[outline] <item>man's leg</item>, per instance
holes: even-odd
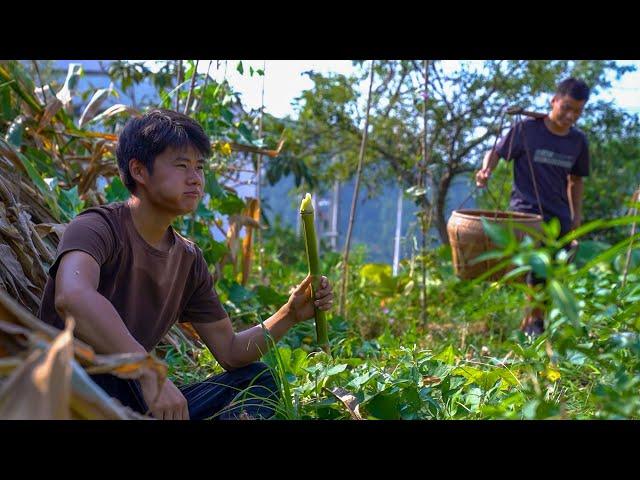
[[[210,418],[215,419],[268,418],[273,417],[278,399],[277,389],[275,380],[268,367],[264,363],[256,362],[245,367],[213,376],[202,382],[182,387],[180,389],[188,402],[190,419],[197,420]]]
[[[545,308],[538,306],[529,307],[530,312],[526,313],[521,323],[520,328],[526,335],[535,336],[542,334],[544,331],[544,321],[546,314]],[[539,277],[531,270],[527,275],[526,279],[527,285],[533,288],[541,288],[537,285],[542,285],[543,289],[546,285],[546,279]],[[576,252],[570,243],[562,248],[569,253],[569,262],[572,262],[575,257]],[[533,298],[529,295],[527,295],[527,300],[530,305],[533,303]],[[562,231],[560,235],[562,237],[569,231]]]
[[[130,380],[122,379],[114,375],[108,374],[98,374],[90,376],[93,381],[112,397],[116,398],[122,404],[143,415],[148,413],[148,407],[143,397],[141,388],[138,382],[134,380]]]
[[[533,302],[533,297],[527,294],[527,301],[529,305],[520,326],[522,332],[529,336],[536,336],[542,334],[544,331],[544,324],[545,310],[539,306],[530,306]],[[546,285],[546,279],[539,277],[532,271],[527,274],[526,281],[527,285],[533,288],[540,288],[539,285]]]

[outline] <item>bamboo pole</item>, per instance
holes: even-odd
[[[626,284],[628,272],[630,264],[631,256],[633,245],[633,238],[636,232],[637,223],[634,221],[632,225],[631,236],[631,241],[630,241],[626,256],[625,265],[623,273],[622,288],[624,288]],[[632,200],[633,206],[631,209],[631,215],[636,217],[638,210],[636,205],[640,198],[640,187],[634,193]]]
[[[371,60],[370,81],[367,102],[365,121],[362,139],[360,147],[358,166],[357,169],[355,186],[351,206],[347,233],[346,237],[343,257],[341,290],[339,311],[341,316],[344,317],[346,310],[346,298],[348,271],[348,262],[350,250],[350,246],[359,189],[365,150],[368,132],[370,108],[371,104],[371,96],[374,73],[374,60]]]
[[[259,278],[264,282],[264,267],[262,231],[258,228],[257,237],[258,262]],[[263,133],[264,101],[266,67],[266,59],[263,62],[262,88],[261,95],[261,105],[259,121],[259,139],[262,139]],[[262,210],[261,197],[262,175],[262,154],[258,154],[257,159],[256,171],[257,175],[256,196]]]
[[[315,296],[320,287],[320,281],[321,277],[319,261],[317,237],[315,230],[314,217],[315,219],[313,204],[311,195],[307,193],[300,206],[300,214],[305,241],[305,246],[309,268],[309,273],[312,277],[312,298],[315,302]],[[314,303],[314,309],[317,343],[326,353],[330,355],[330,351],[328,337],[328,328],[325,311],[320,310]]]
[[[422,276],[421,288],[422,292],[421,297],[421,313],[420,315],[421,323],[425,324],[426,318],[426,306],[427,300],[426,277],[426,253],[428,229],[427,228],[427,203],[425,200],[421,222],[422,232],[422,250],[421,254]],[[423,107],[424,136],[423,141],[423,166],[421,174],[422,182],[422,186],[425,190],[426,197],[427,182],[428,162],[429,162],[427,141],[428,137],[427,108],[426,110],[429,72],[429,60],[423,60],[424,70],[424,84]],[[432,205],[434,202],[428,202]]]
[[[187,98],[186,103],[184,110],[184,115],[187,115],[191,105],[193,92],[194,91],[195,83],[197,75],[197,69],[199,64],[199,60],[196,60],[196,61],[193,74],[192,74],[190,87]]]

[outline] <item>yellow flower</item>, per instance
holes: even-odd
[[[221,148],[222,153],[227,156],[231,154],[231,147],[229,143],[224,143]]]
[[[553,367],[552,366],[548,366],[545,371],[544,374],[550,381],[555,382],[560,379],[561,375],[559,371]]]

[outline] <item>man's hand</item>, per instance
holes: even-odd
[[[582,222],[582,218],[578,216],[574,216],[574,217],[571,224],[571,231],[573,231],[577,229],[581,226]],[[574,251],[578,249],[579,241],[575,238],[570,244],[570,248],[574,250]]]
[[[574,257],[578,249],[579,245],[579,241],[577,239],[573,239],[568,246],[569,255],[570,261]],[[580,227],[581,223],[581,217],[573,217],[571,224],[570,231],[573,231]]]
[[[297,323],[314,317],[314,303],[320,310],[327,311],[332,308],[333,300],[332,288],[326,276],[321,276],[320,283],[320,289],[316,292],[315,301],[312,299],[311,288],[312,276],[308,275],[301,284],[295,287],[288,301],[288,305],[293,313],[294,322]]]
[[[480,188],[485,188],[491,175],[492,171],[490,168],[483,168],[476,172],[476,186]]]
[[[582,220],[580,217],[574,217],[571,224],[571,231],[578,229],[581,226]]]
[[[154,418],[161,420],[189,420],[188,404],[186,399],[178,388],[167,378],[158,393],[157,373],[149,371],[140,378],[140,383],[144,399],[149,407]]]

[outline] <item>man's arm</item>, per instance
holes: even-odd
[[[118,313],[110,302],[97,292],[100,273],[100,266],[90,255],[82,251],[73,251],[64,255],[60,262],[55,281],[55,309],[63,320],[68,315],[72,316],[76,322],[75,335],[93,347],[96,352],[105,354],[120,353],[147,353],[143,346],[136,341],[127,329]]]
[[[242,367],[256,361],[270,349],[262,325],[257,325],[241,332],[235,334],[230,318],[226,318],[210,323],[192,323],[193,326],[203,341],[223,368],[228,371]],[[291,316],[291,312],[285,305],[273,315],[263,322],[264,327],[276,342],[295,324]]]
[[[120,353],[147,353],[145,349],[130,333],[115,308],[107,299],[97,292],[101,268],[92,256],[82,251],[71,251],[62,257],[55,277],[55,309],[63,319],[69,315],[73,317],[76,323],[75,335],[93,347],[96,352],[105,354]],[[158,393],[156,373],[151,370],[146,370],[140,379],[143,396],[155,417],[161,419],[188,419],[188,406],[185,398],[173,383],[167,379]]]
[[[489,178],[492,172],[495,168],[499,160],[499,156],[494,150],[490,150],[492,151],[487,152],[483,160],[483,164],[481,169],[476,173],[476,185],[480,188],[486,187]]]
[[[260,359],[269,349],[270,345],[266,338],[263,328],[267,330],[275,342],[282,338],[292,326],[313,316],[314,308],[310,292],[311,276],[307,276],[303,282],[295,288],[287,303],[283,306],[273,315],[261,324],[235,334],[229,317],[210,323],[192,323],[205,344],[225,370],[231,370],[245,366]],[[321,287],[316,293],[315,305],[322,310],[326,311],[331,308],[333,298],[332,289],[326,277],[322,277]]]
[[[583,177],[569,174],[568,177],[567,191],[572,217],[572,230],[578,229],[582,222],[582,207],[584,186]]]

